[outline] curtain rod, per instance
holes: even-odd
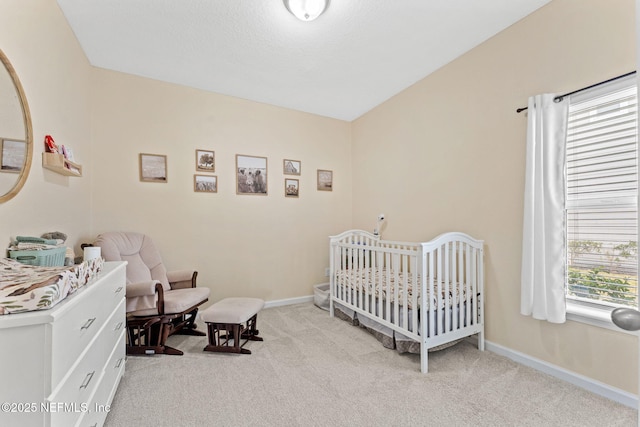
[[[636,73],[636,71],[632,71],[622,75],[588,86],[562,95],[560,95],[554,98],[554,101],[561,101],[564,97],[572,95],[576,93],[596,87],[616,80],[632,75]],[[516,110],[517,114],[528,109],[528,107],[521,107]]]

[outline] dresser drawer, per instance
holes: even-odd
[[[71,411],[64,407],[64,411],[51,413],[51,423],[55,426],[74,426],[84,414],[93,409],[90,405],[100,385],[106,377],[112,378],[112,369],[105,371],[109,358],[113,356],[113,351],[124,338],[124,319],[125,301],[122,300],[103,324],[95,339],[83,354],[71,372],[65,378],[63,383],[53,392],[48,401],[56,405],[73,402],[75,406]]]
[[[115,345],[105,367],[104,374],[92,401],[89,405],[89,411],[83,414],[77,426],[84,427],[91,427],[102,426],[108,414],[112,400],[125,369],[125,346],[126,342],[125,331],[122,331],[119,339]]]
[[[115,307],[124,302],[124,287],[115,282],[96,288],[88,288],[82,291],[93,293],[92,298],[86,298],[72,310],[67,312],[53,323],[52,330],[52,390],[56,388],[72,366],[78,359],[87,346],[93,341],[107,319],[112,315]],[[120,320],[124,328],[125,315],[123,310]]]
[[[51,418],[51,426],[59,426],[64,427],[76,425],[81,416],[88,411],[91,398],[104,374],[104,368],[106,361],[105,350],[101,343],[96,343],[85,356],[70,374],[62,386],[52,395],[47,400],[49,404],[61,409],[50,414]],[[74,407],[62,408],[64,404],[72,404]]]
[[[125,308],[126,304],[124,298],[114,310],[109,318],[105,323],[104,329],[100,333],[99,340],[103,341],[103,345],[106,355],[111,356],[115,348],[121,348],[124,357],[125,350],[125,346],[119,346],[119,343],[123,341],[126,328],[125,326],[126,322],[125,315],[126,317]]]

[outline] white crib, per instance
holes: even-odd
[[[478,333],[478,349],[484,351],[484,327],[483,302],[484,298],[483,241],[474,239],[464,233],[456,232],[445,233],[429,242],[419,243],[386,241],[368,232],[361,230],[350,230],[330,238],[330,315],[334,316],[335,306],[356,312],[359,318],[366,317],[402,335],[420,343],[421,372],[426,373],[428,369],[428,350]]]

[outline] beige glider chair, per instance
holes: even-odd
[[[156,247],[151,238],[141,233],[129,232],[108,232],[99,235],[93,245],[101,247],[101,252],[105,261],[127,261],[126,272],[127,354],[160,354],[183,355],[182,351],[165,345],[167,338],[173,334],[206,336],[204,332],[198,331],[194,322],[200,305],[208,301],[210,290],[204,287],[196,288],[197,271],[187,270],[167,271]]]

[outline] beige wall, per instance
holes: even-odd
[[[0,4],[0,46],[12,62],[25,89],[33,120],[35,145],[32,170],[23,190],[12,200],[0,206],[0,237],[8,244],[13,235],[36,235],[57,229],[70,235],[68,241],[80,253],[79,244],[106,230],[135,230],[151,234],[158,243],[169,268],[197,268],[200,284],[212,287],[212,302],[231,295],[251,295],[270,300],[309,296],[315,283],[325,282],[324,267],[328,265],[328,237],[349,227],[351,218],[350,123],[334,120],[99,69],[90,66],[55,0],[3,0]],[[236,153],[268,157],[269,196],[236,196],[234,168]],[[52,134],[57,142],[71,146],[84,169],[84,178],[67,178],[41,168],[44,134]],[[195,148],[215,150],[219,188],[218,194],[194,193]],[[139,183],[138,154],[142,152],[168,155],[168,184]],[[283,158],[301,160],[300,199],[284,198]],[[317,169],[334,170],[334,192],[316,192]]]
[[[93,136],[94,145],[92,218],[95,233],[110,230],[137,230],[151,235],[158,244],[169,268],[198,267],[200,282],[212,288],[212,302],[228,296],[256,296],[269,301],[310,295],[314,284],[325,282],[324,267],[328,265],[328,237],[349,227],[351,219],[350,127],[349,123],[114,72],[95,69],[93,85],[95,98]],[[252,195],[236,195],[235,154],[268,157],[268,196]],[[216,159],[215,173],[219,182],[218,194],[198,193],[192,191],[196,149],[214,150]],[[139,182],[138,153],[164,154],[168,159],[168,183]],[[285,158],[301,161],[300,199],[284,198],[283,162]],[[316,169],[334,170],[334,192],[316,191]]]
[[[42,169],[41,155],[44,145],[44,135],[51,134],[58,143],[71,146],[79,163],[85,164],[91,160],[90,78],[92,70],[74,35],[54,0],[1,0],[0,5],[0,47],[14,67],[24,89],[31,113],[33,126],[34,144],[33,162],[29,176],[21,192],[11,200],[0,205],[0,245],[7,247],[11,236],[22,235],[38,235],[50,231],[62,231],[68,234],[68,242],[79,251],[79,243],[91,235],[90,224],[90,168],[86,178],[70,178]]]
[[[520,269],[526,121],[525,114],[516,114],[515,109],[526,105],[529,96],[545,92],[564,93],[635,69],[634,0],[556,0],[393,98],[353,123],[353,196],[354,227],[371,229],[377,213],[384,212],[388,222],[382,234],[385,238],[401,240],[427,240],[444,231],[460,230],[485,240],[486,268],[486,316],[487,340],[631,392],[637,392],[637,338],[625,334],[572,322],[556,326],[520,315]]]
[[[462,230],[486,241],[487,338],[496,343],[634,393],[637,389],[637,345],[634,337],[573,322],[555,326],[519,315],[520,241],[526,116],[514,112],[533,94],[552,91],[564,92],[635,69],[634,0],[557,0],[395,97],[351,124],[90,67],[54,0],[3,0],[0,4],[0,47],[13,63],[24,87],[33,117],[35,148],[33,168],[24,188],[14,199],[0,206],[0,236],[7,244],[10,236],[57,230],[67,232],[74,247],[105,230],[139,230],[154,236],[170,269],[194,266],[200,271],[200,282],[211,287],[213,301],[229,295],[253,295],[272,300],[310,295],[312,285],[325,280],[322,273],[327,263],[327,236],[353,226],[372,230],[377,213],[386,213],[385,239],[426,240],[445,230]],[[269,196],[235,196],[234,157],[236,153],[265,156],[269,158]],[[52,134],[57,141],[72,146],[85,171],[84,178],[66,178],[40,168],[44,134]],[[215,150],[218,194],[193,193],[194,156],[197,148]],[[167,184],[141,183],[138,178],[138,155],[141,151],[168,155],[169,179]],[[302,160],[301,199],[283,198],[282,158]],[[315,191],[316,168],[334,169],[336,189],[330,193]]]

